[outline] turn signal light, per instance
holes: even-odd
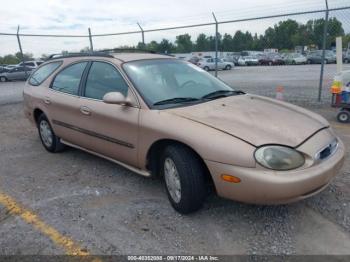
[[[227,182],[234,183],[240,183],[241,181],[241,179],[237,177],[230,175],[226,174],[222,174],[221,177],[221,179]]]

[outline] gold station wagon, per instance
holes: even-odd
[[[219,196],[248,203],[265,204],[286,203],[303,199],[318,193],[326,187],[342,166],[344,155],[344,145],[334,133],[325,119],[318,115],[297,106],[265,97],[248,94],[234,89],[193,64],[167,56],[154,54],[132,53],[109,54],[105,53],[89,53],[53,57],[39,67],[28,80],[24,89],[24,113],[37,127],[43,146],[50,152],[57,152],[69,146],[84,150],[117,163],[143,176],[160,176],[164,178],[168,197],[172,205],[178,212],[189,213],[201,208],[211,184]]]

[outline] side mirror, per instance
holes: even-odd
[[[103,96],[103,102],[109,104],[127,105],[128,105],[132,104],[130,102],[122,93],[118,92],[109,92]]]

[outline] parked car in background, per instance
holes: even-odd
[[[299,53],[289,53],[291,54],[286,54],[283,59],[284,59],[286,65],[287,64],[306,64],[307,62],[307,58],[303,55]]]
[[[205,59],[200,59],[196,66],[198,66],[203,69],[207,71],[211,70],[215,70],[216,65],[215,60],[215,58],[207,58]],[[226,62],[221,59],[218,58],[217,62],[217,66],[219,70],[229,70],[233,68],[234,66],[235,65],[231,62]]]
[[[284,65],[285,63],[285,62],[281,56],[277,54],[273,53],[269,54],[260,55],[258,59],[260,65]]]
[[[26,67],[22,66],[18,66],[11,69],[10,69],[6,72],[1,73],[0,76],[0,82],[3,82],[15,80],[26,80],[29,76],[31,73],[33,69],[31,68]]]
[[[321,64],[322,62],[322,50],[318,50],[314,51],[311,51],[307,56],[307,63],[310,64]],[[326,50],[325,55],[324,63],[335,63],[336,61],[336,57],[332,51],[328,50]]]
[[[7,69],[11,69],[16,67],[19,65],[15,65],[11,64],[13,65],[6,65],[5,69],[6,68]]]
[[[197,65],[198,61],[199,63],[200,58],[196,56],[194,56],[192,57],[187,61],[193,64]]]
[[[348,52],[350,51],[346,52],[343,58],[343,62],[347,64],[348,63],[350,63],[350,52]]]
[[[7,72],[8,71],[10,70],[5,67],[1,66],[0,67],[0,74],[3,73]]]
[[[44,62],[42,61],[38,61],[32,60],[34,61],[27,61],[19,63],[18,66],[25,66],[29,68],[36,68]]]
[[[255,65],[259,65],[259,61],[257,57],[253,56],[243,56],[239,57],[238,61],[238,65],[245,66]]]

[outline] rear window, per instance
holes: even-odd
[[[62,63],[63,62],[59,61],[57,62],[53,62],[42,66],[35,71],[30,78],[29,81],[30,84],[35,86],[39,85],[51,75]]]

